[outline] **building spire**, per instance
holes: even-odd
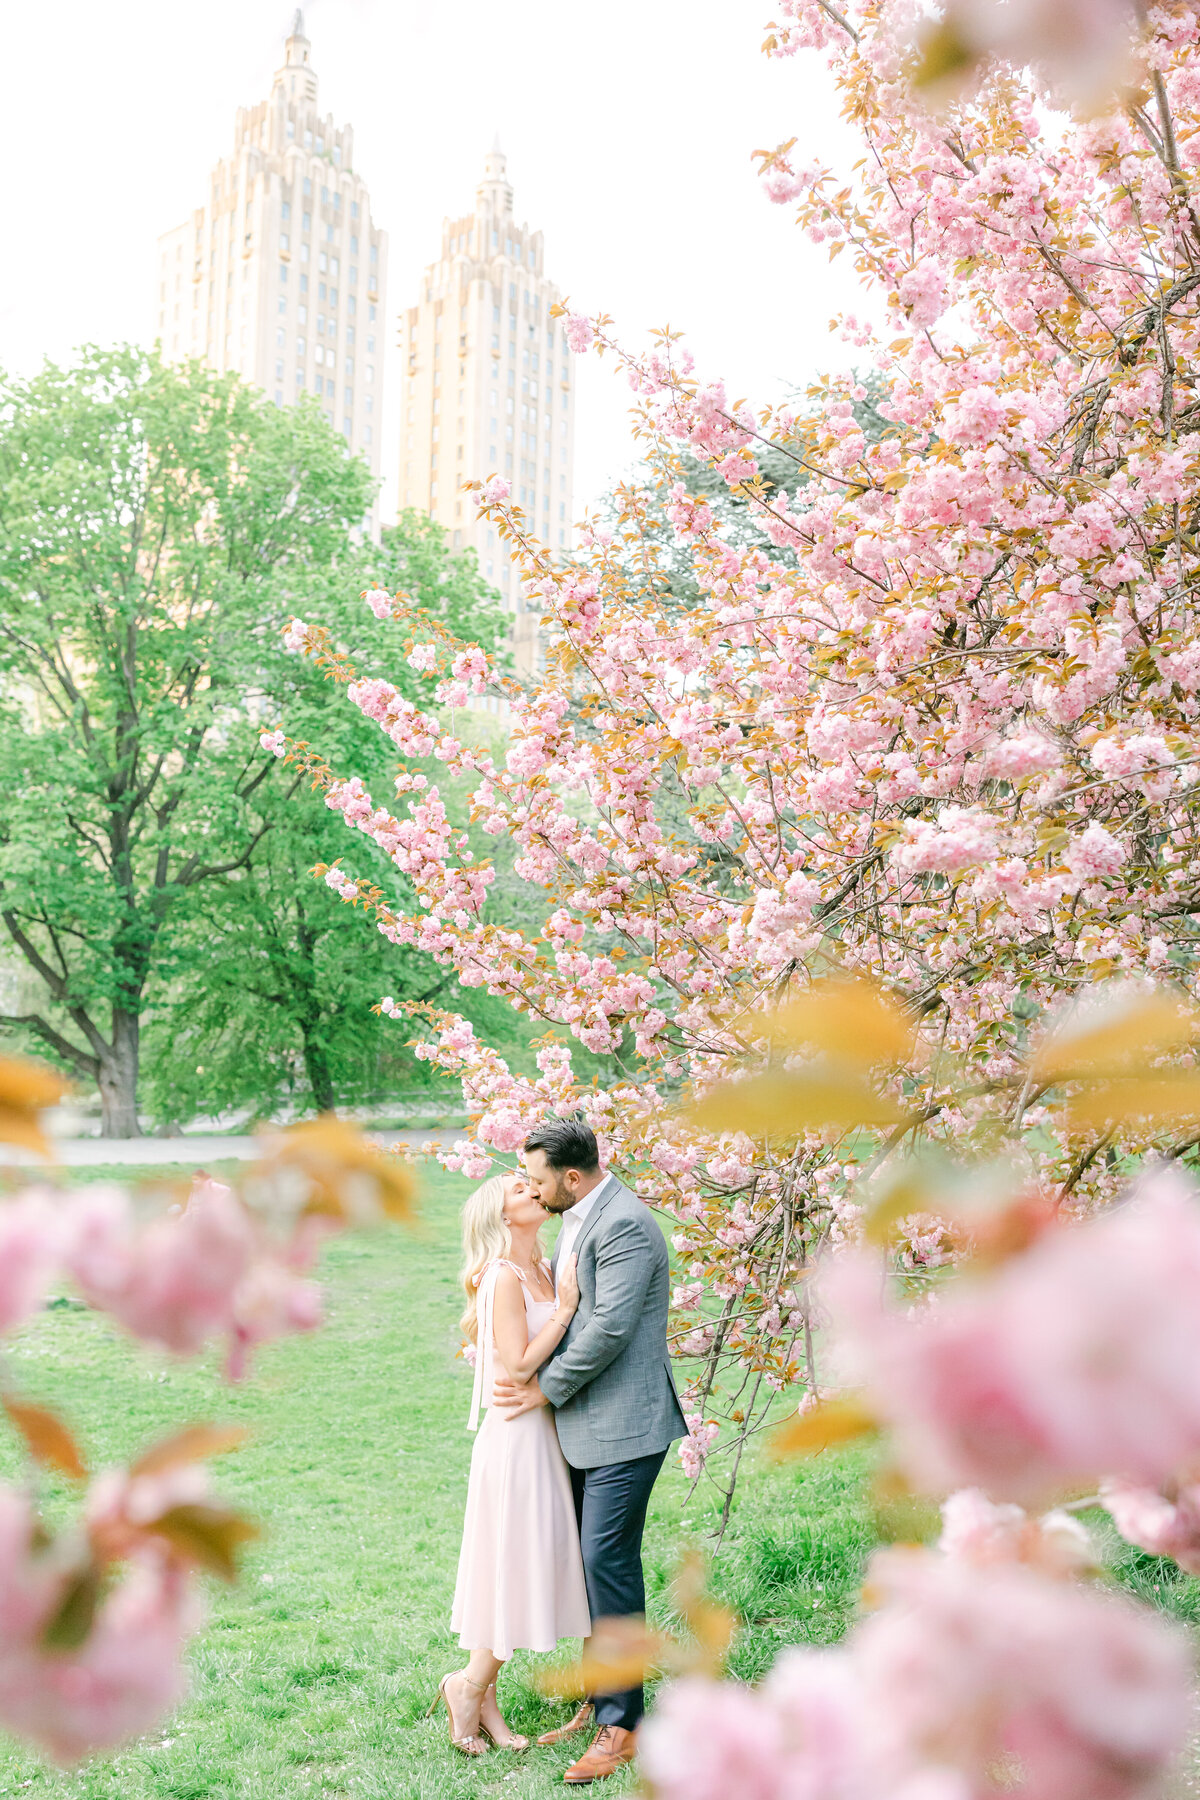
[[[481,204],[488,206],[495,212],[511,213],[513,196],[506,172],[506,158],[501,148],[498,129],[494,135],[492,147],[485,159],[484,177],[477,190],[477,196]]]
[[[305,34],[302,10],[298,6],[295,11],[291,31],[285,42],[285,68],[301,67],[307,65],[309,60],[310,42]]]
[[[298,6],[294,14],[291,30],[285,41],[285,62],[275,75],[274,91],[282,90],[285,96],[294,99],[303,98],[315,103],[317,96],[316,77],[310,65],[311,43],[305,34],[303,12]]]

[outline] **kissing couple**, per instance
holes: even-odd
[[[668,1361],[669,1256],[650,1210],[614,1177],[601,1171],[595,1135],[581,1120],[560,1120],[534,1131],[524,1143],[522,1172],[490,1178],[469,1197],[463,1213],[467,1306],[462,1325],[477,1350],[470,1429],[487,1409],[473,1447],[463,1535],[451,1621],[470,1660],[440,1683],[454,1747],[470,1757],[496,1747],[526,1750],[529,1741],[510,1732],[497,1703],[496,1676],[516,1648],[549,1653],[562,1638],[589,1638],[595,1621],[645,1611],[641,1545],[648,1500],[670,1444],[687,1433]],[[645,1701],[642,1686],[592,1696],[566,1725],[537,1739],[552,1745],[596,1723],[591,1747],[563,1775],[568,1786],[601,1780],[632,1760]],[[564,1220],[550,1264],[545,1261],[539,1231],[549,1214]]]

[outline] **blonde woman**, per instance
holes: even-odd
[[[481,1407],[487,1409],[473,1448],[462,1545],[451,1622],[470,1658],[465,1668],[444,1678],[438,1691],[449,1712],[451,1741],[464,1755],[481,1755],[487,1738],[498,1747],[526,1749],[529,1741],[510,1732],[497,1704],[496,1681],[500,1669],[517,1647],[547,1653],[563,1638],[589,1636],[591,1626],[571,1483],[550,1410],[542,1406],[510,1419],[491,1407],[496,1375],[522,1383],[535,1374],[561,1341],[579,1302],[574,1256],[564,1260],[556,1286],[541,1250],[539,1230],[547,1215],[522,1173],[490,1178],[468,1198],[463,1214],[465,1312],[461,1324],[477,1349],[470,1429],[477,1428]]]

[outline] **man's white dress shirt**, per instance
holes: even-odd
[[[603,1178],[594,1189],[563,1214],[562,1225],[555,1253],[556,1268],[561,1268],[566,1257],[573,1253],[587,1219],[596,1204],[618,1185],[616,1177],[610,1173]]]

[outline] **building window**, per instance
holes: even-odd
[[[329,302],[332,308],[336,308],[338,304],[338,289],[332,286],[329,291]]]
[[[274,397],[276,406],[281,406],[283,403],[283,396],[282,389],[276,389]]]
[[[373,383],[375,374],[374,367],[371,363],[366,366],[366,379],[369,383]]]
[[[300,292],[303,294],[307,293],[309,288],[309,279],[307,274],[302,273],[300,277]]]
[[[359,204],[356,200],[351,202],[351,215],[352,219],[357,219],[359,216]]]
[[[319,270],[323,273],[328,272],[328,259],[326,251],[319,252],[318,261]]]
[[[302,230],[307,234],[311,229],[311,212],[305,211],[302,216]]]
[[[281,219],[286,222],[290,219],[290,202],[284,200],[281,204]]]
[[[495,445],[491,445],[489,448],[489,462],[495,464],[497,460],[497,449]]]
[[[368,316],[369,322],[373,323],[376,321],[377,309],[375,303],[369,303]]]
[[[363,435],[363,442],[369,446],[372,441],[372,429],[369,425],[364,428]]]
[[[351,316],[356,315],[356,300],[355,296],[351,294],[348,298],[348,311]]]
[[[357,234],[352,234],[350,238],[350,251],[352,255],[357,255],[359,246]]]
[[[327,223],[325,229],[326,242],[331,243],[334,241],[334,227],[332,223]]]
[[[283,348],[285,341],[285,332],[283,328],[277,328],[276,337],[277,347]]]
[[[276,379],[281,380],[283,379],[284,371],[284,366],[282,361],[278,361],[275,367]]]
[[[300,258],[302,263],[307,263],[309,259],[309,246],[307,242],[303,242],[300,247]]]
[[[350,264],[348,271],[349,286],[356,286],[358,282],[358,270],[356,265]]]
[[[303,385],[304,379],[304,370],[298,366],[295,371],[295,380],[297,385]]]
[[[346,326],[346,342],[348,347],[353,346],[355,339],[355,328],[352,326]]]
[[[312,190],[312,184],[311,177],[305,176],[303,179],[303,193],[306,197],[311,196]]]
[[[344,406],[348,409],[352,407],[353,401],[353,389],[347,385],[344,390]]]
[[[306,350],[306,339],[303,335],[297,337],[296,344],[296,352],[299,357],[303,357]]]
[[[370,264],[375,265],[378,261],[378,245],[373,243],[370,247],[369,256]]]
[[[288,276],[287,266],[284,264],[279,264],[279,279],[281,283],[286,283]]]
[[[277,311],[279,315],[286,315],[287,307],[286,297],[280,296],[277,303]]]
[[[345,357],[345,375],[352,377],[354,370],[354,360],[352,356]]]
[[[368,414],[373,413],[373,395],[368,394],[365,398],[365,408]]]
[[[289,251],[290,245],[289,235],[286,233],[280,233],[279,246],[281,252],[285,252]]]

